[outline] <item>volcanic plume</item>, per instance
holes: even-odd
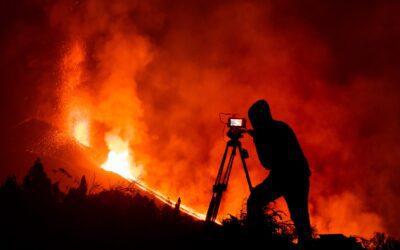
[[[273,116],[290,124],[298,137],[312,169],[310,202],[312,222],[319,231],[369,236],[376,231],[384,231],[399,236],[400,202],[398,198],[400,153],[399,149],[400,101],[399,95],[400,35],[399,3],[387,1],[282,1],[122,1],[91,0],[71,1],[18,0],[1,3],[1,68],[2,124],[1,160],[12,165],[10,155],[11,133],[27,119],[39,119],[59,129],[63,136],[45,140],[50,144],[56,144],[68,137],[78,141],[86,150],[86,155],[98,169],[110,170],[115,162],[123,162],[117,173],[128,179],[138,179],[173,200],[181,197],[184,204],[202,213],[207,209],[213,183],[226,140],[218,115],[221,111],[246,115],[249,105],[262,97],[270,102]],[[248,194],[244,174],[236,165],[220,214],[239,213]],[[252,141],[244,137],[244,145],[251,153],[248,163],[253,183],[259,182],[269,174],[260,167]],[[2,176],[19,171],[23,166],[16,165],[0,169]]]

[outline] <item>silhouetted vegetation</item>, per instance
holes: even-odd
[[[218,246],[232,247],[263,244],[265,248],[272,247],[276,249],[298,249],[292,242],[295,238],[294,228],[292,224],[281,220],[280,212],[273,209],[268,209],[260,232],[257,236],[250,234],[246,224],[246,215],[242,214],[239,218],[232,216],[223,221],[222,225],[206,225],[202,222],[178,212],[179,206],[173,207],[166,205],[160,205],[132,186],[124,187],[117,187],[88,194],[88,184],[84,175],[79,185],[64,192],[60,190],[58,182],[53,183],[47,175],[41,162],[37,160],[29,170],[20,186],[15,176],[8,177],[2,184],[0,188],[0,225],[1,229],[0,240],[0,249],[18,249],[22,248],[37,249],[49,248],[54,249],[67,248],[72,249],[91,248],[122,248],[127,249],[148,248],[159,246],[166,249],[175,248],[179,249],[204,248],[208,249]],[[347,249],[363,249],[382,250],[399,249],[399,241],[382,234],[377,234],[372,240],[358,239],[347,239],[352,247]],[[315,245],[315,249],[332,249]]]

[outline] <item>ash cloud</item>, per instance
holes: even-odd
[[[248,107],[260,97],[270,101],[273,114],[277,119],[287,121],[296,131],[313,171],[311,192],[312,220],[322,232],[340,232],[367,235],[376,230],[384,230],[398,236],[400,200],[395,196],[400,188],[397,181],[400,177],[398,135],[400,106],[399,95],[400,37],[399,4],[391,1],[335,1],[322,3],[318,1],[215,1],[208,3],[201,1],[117,1],[112,3],[108,1],[21,1],[17,3],[3,3],[1,26],[1,45],[5,52],[1,57],[2,64],[9,67],[1,69],[2,91],[2,116],[11,118],[1,126],[4,132],[26,117],[38,117],[59,125],[65,119],[65,112],[71,103],[85,106],[92,119],[109,129],[116,129],[130,139],[137,158],[144,163],[145,171],[144,180],[174,199],[181,195],[183,202],[201,211],[205,211],[210,197],[211,188],[224,146],[218,112],[246,113]],[[236,166],[221,214],[239,211],[247,194],[243,172]],[[64,90],[69,76],[78,76],[73,69],[64,79],[60,74],[60,65],[77,45],[83,52],[84,59],[75,65],[80,71],[79,78],[70,92]],[[244,139],[251,156],[249,163],[254,181],[261,181],[267,174],[259,165],[251,141]],[[58,109],[54,111],[54,103],[58,103]]]

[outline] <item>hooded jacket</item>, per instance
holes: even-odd
[[[264,100],[259,100],[251,106],[248,112],[249,118],[254,130],[253,137],[259,159],[262,165],[267,169],[271,170],[271,173],[287,175],[301,175],[310,176],[311,174],[307,160],[293,131],[286,123],[279,121],[273,119],[268,103]]]

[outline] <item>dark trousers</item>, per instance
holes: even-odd
[[[264,212],[264,206],[282,196],[284,197],[289,209],[291,218],[293,221],[298,235],[299,243],[312,237],[308,208],[309,178],[308,176],[301,174],[293,174],[289,177],[290,173],[285,176],[279,174],[275,174],[271,171],[269,176],[260,184],[256,186],[250,195],[247,202],[247,218],[250,227],[257,228],[263,220]]]

